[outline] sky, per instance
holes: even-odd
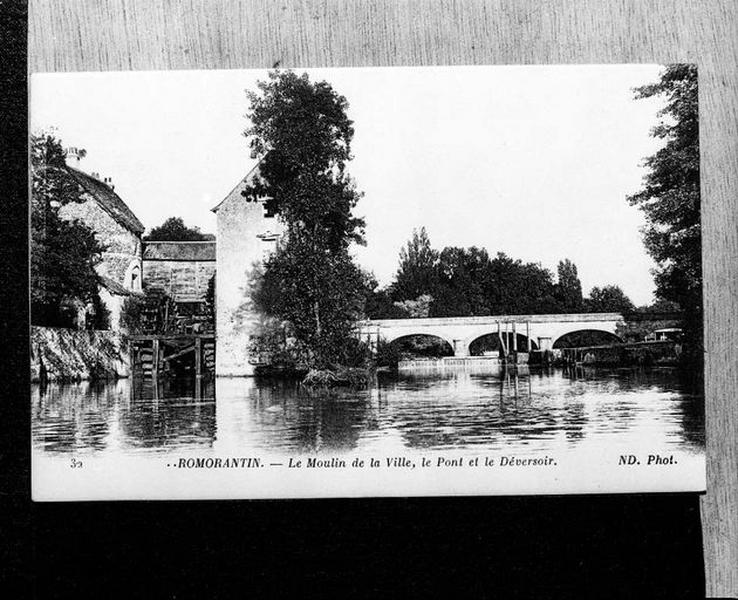
[[[656,65],[417,67],[305,69],[313,80],[326,80],[348,100],[355,131],[349,170],[364,195],[354,212],[366,218],[366,246],[354,249],[358,262],[387,285],[397,270],[399,252],[417,227],[425,226],[434,247],[474,245],[555,270],[559,260],[568,258],[576,263],[585,294],[594,286],[618,284],[638,306],[653,301],[652,261],[644,250],[640,228],[646,223],[640,210],[629,205],[625,197],[640,190],[645,172],[643,161],[663,144],[649,136],[663,102],[657,98],[633,100],[633,87],[656,81],[661,68]],[[267,70],[191,71],[34,74],[31,81],[31,130],[54,128],[64,145],[87,149],[82,169],[112,178],[117,192],[149,230],[174,215],[206,232],[216,233],[214,208],[254,165],[243,131],[248,128],[246,90],[256,90],[256,81],[266,79]]]

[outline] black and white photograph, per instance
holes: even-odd
[[[32,488],[34,500],[218,499],[675,492],[705,490],[703,303],[697,66],[668,64],[311,68],[243,70],[34,73],[30,80],[30,167]]]

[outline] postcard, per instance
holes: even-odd
[[[292,69],[33,74],[30,88],[32,491],[36,501],[158,499],[231,499],[705,491],[703,340],[697,70],[693,64],[640,64]]]

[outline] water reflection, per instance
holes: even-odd
[[[550,370],[486,375],[462,371],[379,374],[375,385],[366,390],[307,391],[294,381],[282,379],[220,379],[204,382],[196,388],[193,381],[170,382],[154,387],[149,381],[125,380],[107,384],[51,385],[33,390],[33,438],[35,447],[50,452],[104,452],[111,453],[168,452],[176,449],[249,452],[296,453],[405,450],[482,449],[549,451],[564,448],[617,444],[624,446],[646,442],[700,453],[704,447],[704,414],[701,394],[679,379],[674,371],[662,369],[605,371],[580,367],[572,371]]]
[[[88,450],[127,451],[144,450],[166,450],[173,447],[190,446],[210,447],[215,437],[216,417],[213,382],[203,383],[200,388],[200,398],[196,399],[194,381],[164,382],[154,387],[150,381],[120,380],[113,383],[95,383],[83,382],[75,384],[36,386],[32,389],[32,435],[36,446],[52,452],[78,452]]]

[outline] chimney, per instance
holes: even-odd
[[[68,147],[65,151],[65,161],[67,166],[74,168],[78,170],[82,170],[80,165],[83,155],[78,148],[74,147]]]
[[[113,189],[114,191],[115,187],[112,182],[112,177],[105,177],[103,181],[103,182],[111,188],[112,191]]]

